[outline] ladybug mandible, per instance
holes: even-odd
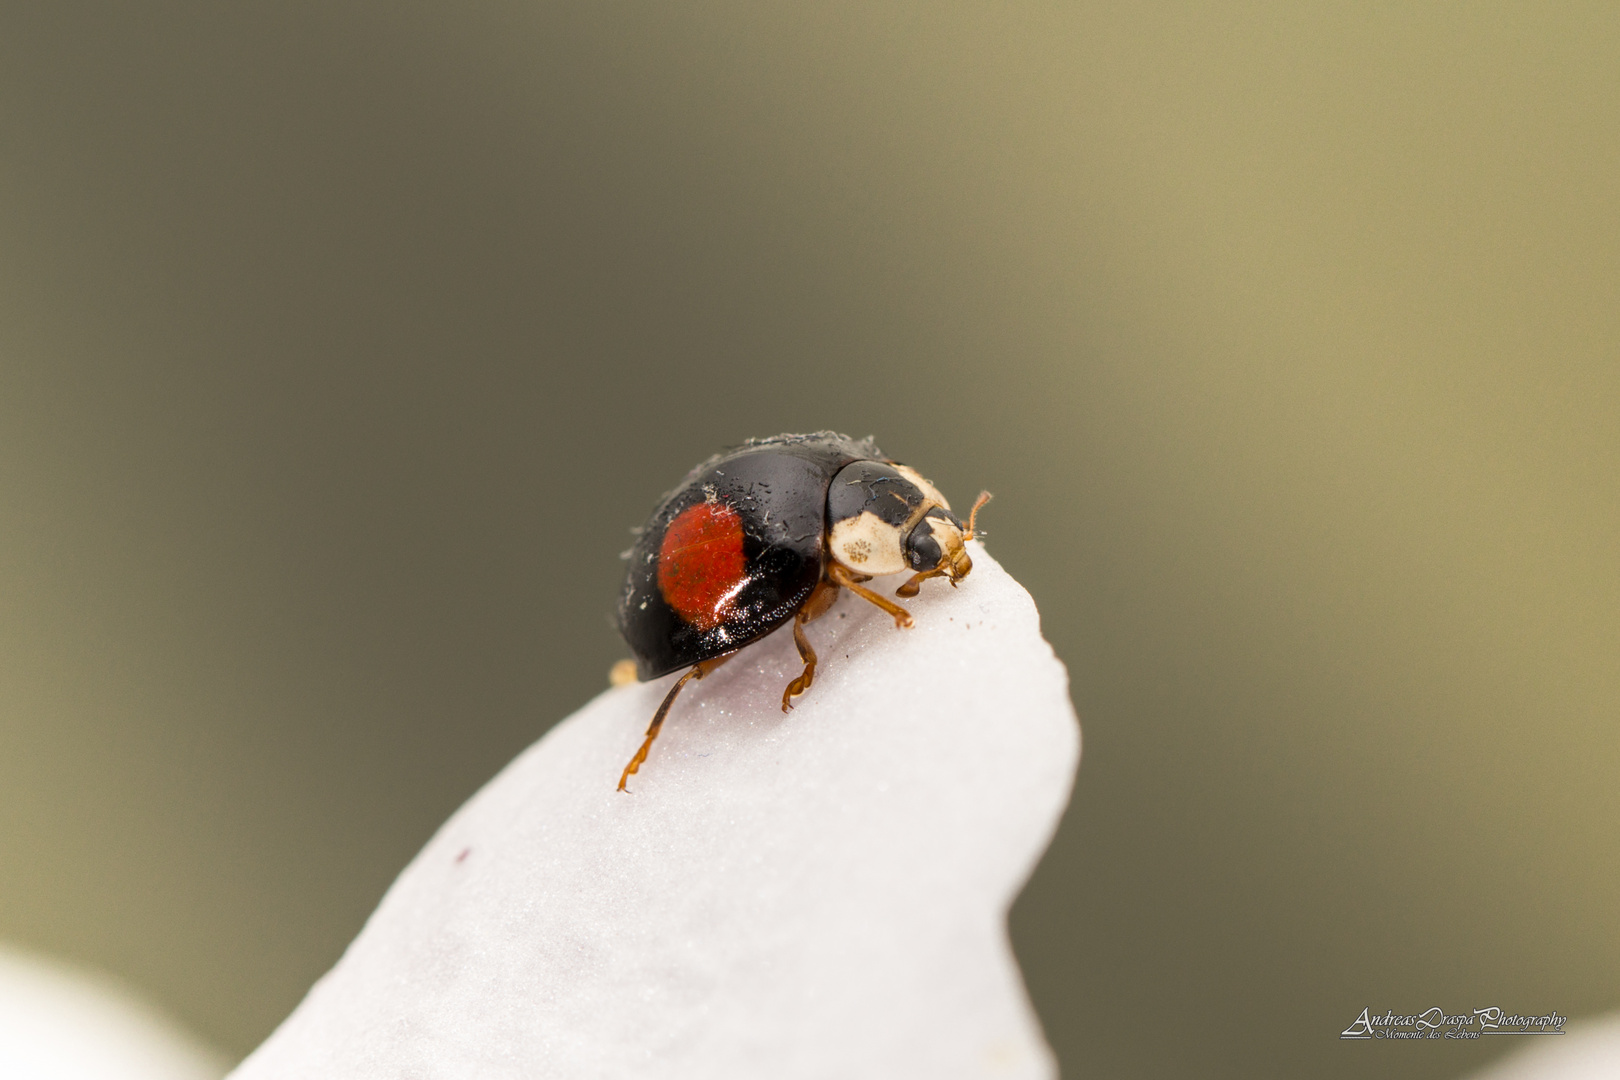
[[[913,625],[906,609],[862,585],[873,577],[911,570],[914,575],[897,589],[897,596],[914,597],[925,579],[947,576],[953,586],[972,570],[965,543],[974,537],[977,511],[991,496],[981,492],[964,527],[942,495],[916,471],[887,459],[871,441],[825,432],[753,440],[702,462],[657,508],[628,555],[630,566],[617,611],[617,624],[635,656],[636,679],[644,681],[686,668],[658,707],[643,743],[620,777],[619,791],[643,763],[677,695],[689,680],[703,678],[740,649],[792,621],[794,639],[805,668],[783,691],[783,711],[811,686],[818,663],[803,626],[828,611],[843,587],[892,615],[898,629]]]

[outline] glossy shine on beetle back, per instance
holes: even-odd
[[[618,624],[636,657],[639,679],[647,680],[738,649],[787,623],[820,581],[827,494],[833,475],[850,462],[882,456],[873,444],[829,433],[752,441],[700,464],[657,508],[632,549],[626,583],[618,608]]]
[[[973,536],[973,515],[965,529],[938,491],[917,473],[886,458],[872,442],[827,432],[754,440],[702,462],[660,503],[629,554],[629,569],[617,611],[619,627],[635,656],[637,676],[643,681],[686,668],[655,716],[642,749],[626,769],[619,788],[637,771],[682,685],[711,671],[736,651],[790,622],[805,669],[784,692],[783,710],[812,684],[817,661],[802,626],[826,611],[844,587],[888,612],[902,628],[912,624],[904,609],[861,585],[872,577],[911,569],[917,572],[898,592],[911,597],[926,578],[948,576],[953,585],[972,569],[963,544]]]

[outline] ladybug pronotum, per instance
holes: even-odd
[[[675,699],[688,680],[703,678],[740,649],[792,621],[794,641],[805,667],[782,694],[784,712],[812,685],[818,661],[803,626],[828,611],[842,587],[892,615],[898,629],[913,625],[906,609],[862,585],[875,576],[913,571],[895,595],[912,598],[926,579],[945,576],[953,586],[972,570],[965,543],[974,537],[977,511],[991,496],[981,492],[965,526],[932,484],[910,468],[887,459],[870,440],[856,440],[830,431],[753,440],[704,461],[659,505],[628,555],[630,567],[617,611],[618,626],[634,654],[636,677],[643,682],[686,668],[658,707],[640,749],[624,769],[618,787],[621,791],[643,763]]]

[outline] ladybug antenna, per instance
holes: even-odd
[[[976,534],[976,517],[979,510],[993,497],[989,491],[981,491],[971,509],[967,530],[963,537],[964,542],[973,539]]]

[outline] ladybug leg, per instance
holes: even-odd
[[[927,579],[947,574],[949,569],[942,566],[931,570],[923,571],[917,573],[897,589],[896,595],[905,598],[915,597],[919,593],[921,583]]]
[[[695,664],[672,686],[655,714],[641,746],[634,757],[625,768],[618,785],[618,791],[625,791],[628,778],[637,772],[640,766],[646,759],[651,746],[657,735],[678,694],[688,681],[694,678],[700,679],[723,663],[731,653]]]
[[[805,692],[812,685],[817,662],[817,657],[804,633],[803,627],[806,620],[801,612],[795,618],[793,635],[800,657],[804,664],[803,672],[789,683],[783,694],[782,701],[782,711],[787,712],[793,708],[793,699]]]
[[[804,662],[804,669],[800,676],[791,681],[783,694],[782,708],[785,713],[792,708],[792,700],[809,689],[812,684],[817,663],[817,657],[804,632],[804,625],[825,613],[836,599],[839,585],[823,578],[795,616],[793,635],[800,657]]]
[[[893,616],[897,628],[902,629],[910,628],[913,624],[912,616],[902,607],[862,586],[860,582],[869,579],[864,576],[857,576],[836,562],[829,567],[828,577],[838,585],[842,586]]]

